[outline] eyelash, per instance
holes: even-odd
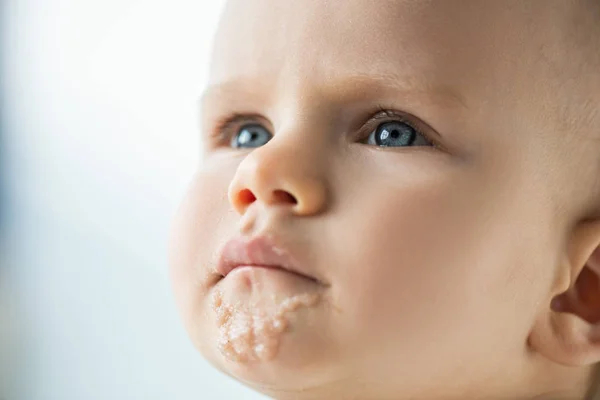
[[[216,121],[214,129],[210,137],[211,141],[214,141],[216,146],[219,146],[229,142],[232,135],[236,133],[234,128],[238,128],[246,124],[255,123],[263,118],[256,114],[252,114],[232,113],[223,117]]]
[[[393,111],[389,108],[385,107],[381,105],[377,105],[376,110],[377,110],[368,120],[361,129],[361,138],[366,138],[380,125],[387,122],[398,121],[406,124],[412,127],[416,133],[422,136],[426,141],[430,143],[433,148],[440,150],[444,150],[444,147],[440,144],[438,140],[433,139],[426,131],[432,129],[421,122],[415,121],[416,117],[411,116],[403,112]],[[366,131],[366,137],[364,132],[364,131]]]
[[[381,105],[377,105],[375,111],[359,131],[357,135],[361,140],[365,140],[380,124],[393,121],[397,121],[402,122],[410,126],[420,135],[436,149],[444,150],[444,147],[436,140],[432,139],[430,135],[423,131],[431,128],[421,129],[423,123],[413,122],[414,117],[410,117],[404,113],[393,111]],[[232,137],[240,127],[247,124],[257,123],[265,125],[257,121],[265,119],[256,114],[231,113],[218,120],[215,124],[215,126],[211,139],[215,141],[215,145],[220,146],[224,144],[228,144]]]

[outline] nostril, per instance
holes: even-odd
[[[275,190],[273,193],[274,198],[275,202],[280,203],[287,203],[296,205],[298,202],[296,198],[292,195],[286,191],[282,190]]]
[[[239,197],[239,201],[243,203],[244,204],[248,204],[253,203],[256,199],[256,198],[252,192],[249,189],[245,189],[241,191],[240,192],[238,196]]]

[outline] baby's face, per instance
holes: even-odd
[[[579,138],[565,138],[563,97],[576,86],[554,85],[565,58],[562,21],[570,2],[544,2],[305,0],[301,1],[237,0],[228,3],[217,37],[209,85],[202,104],[203,159],[176,220],[173,231],[171,271],[173,286],[186,327],[196,347],[219,369],[276,398],[405,398],[525,396],[536,388],[526,341],[537,314],[550,307],[553,274],[567,221],[559,213],[571,185],[573,158],[583,157],[586,150]]]

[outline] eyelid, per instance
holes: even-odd
[[[264,118],[258,114],[250,113],[247,114],[243,113],[232,113],[230,114],[226,114],[215,122],[209,133],[209,140],[213,146],[217,147],[225,145],[228,147],[231,139],[242,126],[253,124],[263,126],[266,130],[270,131],[269,127]]]
[[[419,134],[425,138],[434,148],[444,151],[446,150],[444,146],[438,140],[433,138],[427,131],[432,130],[433,129],[417,118],[407,113],[396,111],[381,106],[377,106],[377,113],[370,118],[364,125],[364,130],[360,129],[360,136],[361,140],[365,140],[380,124],[388,122],[399,121],[409,125]]]

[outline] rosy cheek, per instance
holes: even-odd
[[[365,182],[362,187],[370,184],[364,193],[377,193],[377,196],[356,196],[352,205],[338,223],[340,232],[354,232],[338,242],[351,252],[340,248],[335,252],[345,258],[339,264],[344,266],[344,271],[337,271],[340,281],[341,302],[349,310],[353,310],[355,319],[363,321],[374,332],[388,332],[392,326],[417,340],[421,331],[445,317],[450,307],[460,305],[461,300],[459,287],[469,261],[468,248],[472,238],[460,232],[473,232],[478,219],[463,211],[466,200],[455,192],[456,183],[443,176],[438,179],[421,179],[420,184],[412,183],[397,188]],[[474,207],[469,207],[471,214],[475,213]],[[362,327],[358,326],[353,329],[360,331]]]
[[[227,214],[229,206],[226,199],[228,183],[223,177],[213,171],[199,171],[194,177],[185,196],[175,214],[172,224],[169,241],[169,271],[172,289],[178,305],[187,316],[200,300],[202,293],[202,284],[206,277],[207,264],[211,262],[214,249],[218,246],[217,239],[222,236],[217,233],[228,223],[223,223],[223,216]]]

